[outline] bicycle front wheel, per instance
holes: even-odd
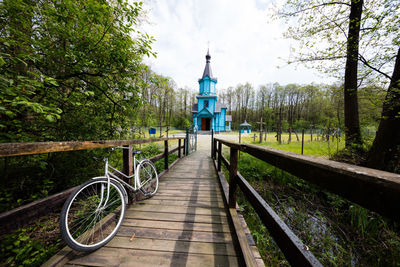
[[[141,162],[139,166],[138,172],[141,190],[146,196],[150,197],[152,196],[157,192],[158,188],[158,175],[155,167],[152,162],[148,161],[150,160],[146,160],[142,162]]]
[[[79,187],[68,199],[62,208],[60,220],[60,228],[63,240],[74,250],[85,252],[89,252],[97,249],[109,242],[117,232],[124,218],[126,205],[122,188],[119,184],[111,179],[109,187],[107,178],[102,178],[89,181]]]

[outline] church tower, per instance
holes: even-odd
[[[208,49],[206,57],[206,64],[205,69],[204,69],[202,78],[198,80],[200,89],[199,95],[205,96],[206,95],[216,95],[216,87],[217,79],[213,77],[210,63],[211,57]]]
[[[198,80],[199,84],[199,95],[196,96],[198,103],[193,105],[192,112],[192,120],[193,126],[197,127],[198,130],[203,131],[209,131],[213,130],[217,132],[222,131],[227,131],[225,126],[226,122],[226,106],[217,101],[216,89],[217,79],[213,76],[210,63],[211,57],[208,49],[206,56],[206,64],[203,73],[202,78]]]

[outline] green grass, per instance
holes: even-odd
[[[335,142],[319,141],[314,141],[312,142],[308,141],[304,143],[303,150],[303,155],[315,156],[320,157],[330,157],[334,154],[338,153],[340,150],[344,149],[344,141],[338,142],[337,143],[335,138]],[[260,144],[256,142],[252,144],[262,145],[273,148],[296,153],[301,154],[302,145],[301,142],[293,142],[289,143],[279,144],[275,142],[265,142]]]

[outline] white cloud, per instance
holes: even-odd
[[[288,58],[290,53],[290,41],[282,38],[283,27],[277,21],[271,22],[269,16],[271,5],[270,0],[190,0],[162,1],[151,0],[148,4],[150,9],[149,16],[151,24],[144,27],[146,31],[157,39],[153,46],[153,50],[158,53],[157,59],[146,60],[157,73],[168,76],[174,79],[179,87],[187,86],[195,90],[199,89],[197,81],[201,76],[205,65],[205,58],[208,40],[210,44],[211,64],[213,73],[218,79],[218,89],[222,89],[242,83],[249,82],[255,86],[272,82],[278,82],[282,84],[320,82],[324,81],[314,71],[301,67],[286,66],[285,61],[279,58]],[[277,66],[285,66],[278,69]]]

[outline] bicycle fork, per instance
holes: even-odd
[[[109,176],[107,171],[108,169],[108,160],[106,160],[105,163],[105,175],[107,178],[107,195],[103,205],[104,193],[104,185],[102,182],[101,185],[100,200],[98,205],[96,209],[96,212],[100,211],[105,209],[107,203],[108,203],[110,192],[110,176]]]

